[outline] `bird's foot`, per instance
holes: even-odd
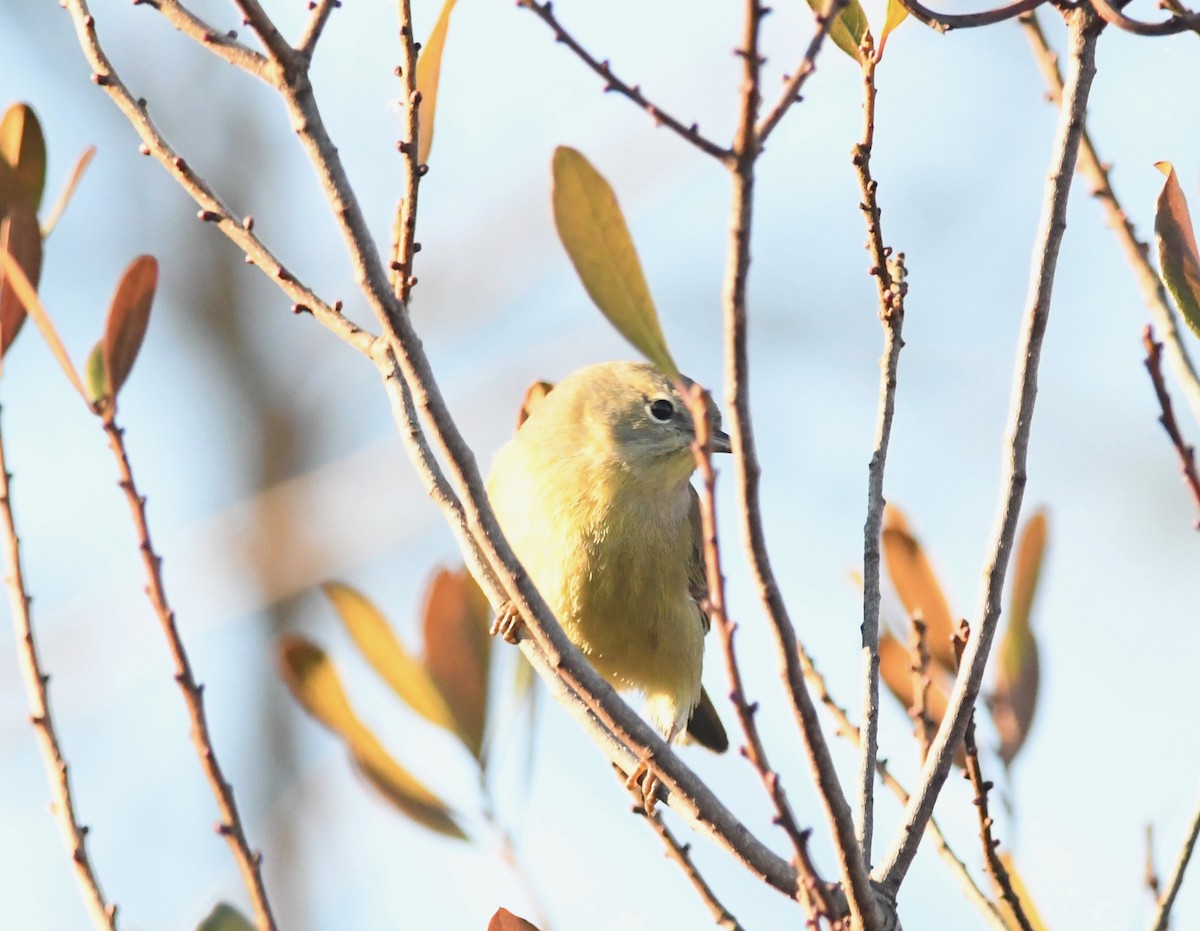
[[[520,642],[522,621],[519,613],[511,602],[506,602],[500,609],[490,628],[490,634],[494,636],[499,635],[507,642],[514,645]]]
[[[658,801],[661,796],[661,782],[651,767],[649,756],[642,758],[626,779],[626,788],[635,794],[640,793],[644,809],[648,817],[653,817]]]

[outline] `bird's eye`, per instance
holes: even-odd
[[[671,401],[661,398],[655,400],[650,403],[648,409],[652,417],[659,422],[666,422],[670,420],[674,414],[675,410],[674,406]]]

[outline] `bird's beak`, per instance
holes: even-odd
[[[715,429],[711,432],[710,441],[710,447],[712,452],[717,453],[732,453],[732,448],[730,438],[725,432],[719,429]]]

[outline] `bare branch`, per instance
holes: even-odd
[[[1159,901],[1152,931],[1167,931],[1170,913],[1182,883],[1185,872],[1200,834],[1200,804],[1198,804],[1190,823],[1188,833],[1175,864],[1165,892]]]
[[[943,34],[953,29],[972,28],[987,26],[1023,15],[1042,5],[1048,0],[1018,0],[1002,7],[976,13],[962,14],[947,14],[931,10],[917,0],[899,0],[905,8],[915,19]]]
[[[927,626],[920,617],[912,617],[913,635],[910,649],[913,660],[912,668],[913,688],[913,705],[909,712],[915,724],[915,733],[919,749],[919,759],[924,763],[934,730],[934,723],[928,711],[928,699],[930,683],[929,674],[930,655],[927,639]]]
[[[891,891],[897,891],[914,857],[937,798],[947,776],[976,699],[999,618],[1004,581],[1018,523],[1024,488],[1041,350],[1048,321],[1055,270],[1066,222],[1066,209],[1084,124],[1088,96],[1095,73],[1096,18],[1087,7],[1066,12],[1071,45],[1070,64],[1043,207],[1014,381],[998,510],[979,611],[981,619],[963,657],[963,666],[950,697],[947,712],[938,731],[895,842],[875,876]]]
[[[1106,22],[1123,30],[1140,36],[1155,37],[1177,34],[1186,31],[1200,31],[1200,15],[1189,13],[1182,15],[1175,14],[1168,20],[1156,23],[1146,22],[1129,17],[1106,0],[1091,0],[1092,4],[1097,12]]]
[[[341,6],[341,0],[309,0],[311,15],[305,30],[296,46],[296,50],[310,60],[313,56],[316,46],[324,29],[332,10]]]
[[[1147,355],[1144,364],[1150,376],[1161,412],[1158,419],[1170,438],[1179,456],[1184,481],[1191,493],[1198,509],[1200,509],[1200,476],[1197,472],[1193,447],[1186,443],[1179,428],[1173,412],[1172,403],[1163,378],[1161,363],[1162,344],[1155,341],[1152,327],[1147,324],[1143,331],[1143,342]],[[1195,529],[1200,529],[1200,518],[1194,522]]]
[[[294,62],[297,51],[289,45],[257,0],[234,0],[237,7],[242,11],[244,24],[250,26],[259,37],[267,51],[267,57],[281,65],[286,66]]]
[[[815,14],[816,31],[801,61],[791,75],[785,77],[785,88],[777,102],[759,122],[756,131],[758,146],[761,149],[772,132],[793,105],[801,100],[801,91],[808,78],[816,69],[816,59],[830,30],[840,14],[849,5],[849,0],[826,0],[825,6]]]
[[[87,828],[81,824],[75,810],[68,768],[54,724],[48,692],[50,677],[44,670],[40,660],[30,614],[30,598],[26,590],[10,492],[11,477],[7,470],[3,440],[0,438],[0,527],[5,543],[5,584],[8,590],[17,639],[17,656],[24,681],[30,715],[49,782],[52,798],[51,812],[58,826],[92,925],[99,931],[115,931],[117,907],[105,899],[86,847]]]
[[[415,242],[419,182],[424,170],[419,163],[419,109],[421,101],[416,81],[417,49],[412,26],[410,0],[398,0],[400,46],[403,61],[395,71],[401,82],[401,102],[403,110],[403,137],[397,145],[402,158],[402,194],[397,209],[392,235],[392,251],[390,264],[393,295],[406,307],[411,291],[417,280],[414,274],[414,259],[421,246]]]
[[[752,571],[784,665],[785,681],[809,759],[810,768],[832,833],[841,878],[855,926],[866,931],[878,931],[883,925],[855,832],[854,822],[803,677],[795,634],[767,555],[759,495],[760,468],[756,452],[750,412],[747,289],[750,258],[750,238],[756,161],[760,151],[755,127],[761,102],[759,30],[767,9],[757,0],[747,0],[742,40],[737,52],[744,65],[731,171],[733,189],[727,265],[723,293],[726,358],[726,405],[729,416],[739,509]]]
[[[554,14],[550,0],[540,4],[535,0],[518,0],[517,5],[533,13],[554,31],[556,41],[565,45],[605,82],[605,90],[621,94],[632,101],[652,118],[656,124],[665,126],[706,154],[724,163],[728,163],[732,156],[731,150],[721,146],[701,134],[697,123],[687,125],[648,100],[637,85],[629,85],[617,78],[607,60],[602,61],[595,58],[563,27]]]
[[[1200,378],[1181,337],[1175,310],[1167,294],[1161,277],[1150,261],[1148,246],[1138,239],[1134,227],[1117,198],[1109,179],[1110,166],[1102,161],[1086,128],[1081,143],[1078,170],[1090,183],[1094,197],[1100,201],[1109,223],[1135,275],[1139,289],[1165,345],[1166,356],[1176,377],[1181,384],[1195,418],[1200,421]],[[1061,101],[1063,84],[1055,53],[1049,46],[1036,15],[1031,13],[1020,19],[1031,45],[1035,59],[1049,90],[1049,98],[1058,105]]]
[[[267,60],[263,55],[238,41],[236,31],[223,32],[211,26],[193,13],[178,0],[139,0],[159,11],[175,28],[229,63],[265,80]]]
[[[146,513],[146,499],[138,492],[123,439],[123,430],[116,425],[111,407],[101,414],[103,427],[117,463],[120,487],[128,501],[147,581],[146,593],[163,629],[175,668],[174,678],[181,690],[191,726],[191,737],[203,770],[215,797],[221,817],[217,830],[227,841],[233,853],[252,902],[255,924],[259,931],[274,931],[276,926],[261,874],[262,854],[251,849],[234,797],[232,785],[225,779],[210,735],[203,699],[203,688],[196,681],[166,593],[161,572],[162,561],[153,548]]]
[[[1145,847],[1144,882],[1156,905],[1160,902],[1162,893],[1160,879],[1155,865],[1154,846],[1154,832],[1153,825],[1148,823],[1145,829]]]
[[[866,731],[860,746],[856,816],[858,840],[865,862],[870,863],[872,859],[875,760],[878,752],[879,682],[880,540],[885,499],[883,493],[884,474],[894,412],[899,356],[903,343],[904,298],[908,287],[903,280],[903,254],[892,260],[892,250],[885,245],[877,196],[877,183],[871,175],[870,160],[874,146],[876,90],[875,73],[878,59],[868,37],[862,49],[864,133],[851,154],[860,188],[860,207],[866,220],[870,273],[876,280],[878,313],[884,332],[884,347],[880,362],[879,398],[873,451],[868,468],[868,505],[864,530],[862,655],[863,673],[862,705]]]

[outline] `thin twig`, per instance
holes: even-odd
[[[885,501],[883,491],[885,468],[894,413],[899,357],[903,344],[904,298],[908,288],[903,279],[903,254],[893,259],[891,248],[885,245],[877,196],[877,183],[872,177],[870,163],[874,141],[877,88],[875,74],[878,59],[868,34],[861,49],[863,92],[863,136],[851,152],[860,190],[860,206],[866,222],[870,273],[876,280],[878,314],[883,328],[884,344],[880,362],[879,391],[874,446],[868,468],[868,501],[864,530],[862,655],[863,677],[862,705],[866,731],[860,747],[856,817],[859,846],[868,865],[872,862],[875,759],[878,753],[880,564],[880,539]]]
[[[1066,209],[1085,120],[1087,100],[1095,73],[1095,46],[1099,30],[1096,17],[1086,6],[1072,9],[1066,13],[1070,38],[1070,64],[1034,255],[1029,293],[1018,355],[1005,445],[1006,449],[994,535],[984,573],[985,583],[979,610],[980,621],[969,644],[944,717],[894,843],[876,876],[890,891],[897,891],[917,851],[927,822],[950,769],[978,694],[999,617],[1004,581],[1016,531],[1025,484],[1030,433],[1037,390],[1037,375],[1049,314],[1055,270],[1066,222]]]
[[[759,27],[766,12],[759,0],[747,0],[743,36],[737,53],[744,63],[732,167],[732,199],[727,266],[723,289],[726,407],[729,414],[739,510],[752,570],[784,665],[785,680],[807,753],[810,766],[831,829],[840,875],[856,927],[865,931],[879,931],[881,918],[855,831],[854,820],[831,757],[800,667],[795,631],[786,610],[767,553],[759,495],[760,468],[756,452],[750,412],[747,289],[750,260],[750,235],[758,141],[755,129],[760,102],[760,74]]]
[[[644,818],[661,840],[665,848],[665,855],[679,866],[700,897],[712,916],[717,926],[728,931],[744,931],[739,922],[720,901],[711,887],[697,869],[690,856],[690,845],[680,842],[665,824],[660,813],[648,813],[640,798],[640,790],[634,786],[631,791],[640,800],[633,806],[633,811]]]
[[[1142,341],[1147,353],[1144,364],[1150,376],[1161,412],[1158,420],[1170,438],[1179,456],[1184,481],[1190,491],[1198,509],[1200,509],[1200,476],[1197,472],[1193,447],[1185,442],[1174,415],[1171,400],[1164,381],[1161,364],[1162,344],[1155,340],[1152,326],[1148,324],[1143,329]],[[1200,517],[1193,525],[1200,530]]]
[[[237,218],[199,174],[170,146],[149,117],[144,99],[135,98],[117,73],[103,50],[86,0],[64,0],[75,25],[79,44],[93,70],[92,81],[104,90],[126,117],[142,140],[142,154],[153,156],[168,172],[199,207],[198,218],[214,225],[244,253],[247,262],[260,268],[293,302],[293,312],[307,311],[339,338],[364,354],[369,354],[375,337],[343,316],[339,301],[331,306],[323,301],[276,258],[254,234],[252,217]]]
[[[294,63],[297,53],[290,45],[279,31],[270,17],[263,9],[257,0],[234,0],[235,5],[241,10],[244,24],[250,26],[257,35],[266,49],[267,57],[273,60],[276,64],[284,67]]]
[[[118,467],[119,485],[128,502],[147,580],[146,593],[163,629],[175,668],[175,679],[181,690],[191,726],[191,736],[203,770],[213,792],[221,817],[216,831],[228,841],[251,899],[256,927],[261,931],[274,931],[276,926],[262,877],[260,853],[251,849],[234,797],[232,785],[224,777],[209,730],[203,699],[203,688],[196,681],[166,593],[161,571],[162,560],[153,548],[146,514],[146,499],[137,490],[123,438],[124,431],[115,423],[112,407],[100,413],[103,427]]]
[[[1176,34],[1191,30],[1200,31],[1200,15],[1189,13],[1185,15],[1173,15],[1170,19],[1156,23],[1145,22],[1125,15],[1122,11],[1105,0],[1092,0],[1092,4],[1101,17],[1108,23],[1128,32],[1144,37],[1158,37]]]
[[[826,0],[825,6],[814,14],[817,29],[796,69],[786,77],[784,90],[775,104],[759,122],[755,132],[760,150],[772,132],[793,105],[801,100],[801,91],[805,82],[816,69],[816,59],[833,24],[841,13],[849,5],[849,0]]]
[[[52,795],[51,811],[71,861],[76,880],[92,925],[103,931],[115,931],[117,906],[105,900],[86,848],[87,828],[81,824],[75,810],[70,783],[68,766],[55,729],[48,692],[50,678],[41,664],[30,614],[31,599],[26,590],[17,533],[10,494],[11,477],[7,470],[3,441],[0,437],[0,520],[5,541],[5,584],[8,590],[17,639],[17,653],[30,709],[30,719],[36,734]]]
[[[729,163],[733,155],[730,149],[717,144],[701,134],[696,123],[687,125],[648,100],[638,85],[630,85],[619,79],[613,72],[608,61],[595,58],[565,29],[554,14],[550,0],[539,4],[536,0],[517,0],[517,6],[529,10],[545,23],[554,32],[556,41],[565,45],[605,82],[605,91],[618,93],[626,97],[647,113],[657,124],[665,126],[706,154],[724,163]]]
[[[1161,900],[1161,883],[1155,863],[1154,844],[1154,831],[1152,823],[1145,826],[1145,853],[1143,881],[1151,895],[1156,907]]]
[[[534,922],[540,931],[552,931],[541,900],[519,856],[510,831],[499,819],[485,769],[481,762],[479,772],[481,799],[481,814],[491,833],[501,858],[517,881],[526,901],[533,912]]]
[[[924,762],[934,730],[934,723],[929,713],[928,700],[930,684],[929,667],[931,657],[927,639],[927,627],[921,617],[912,617],[913,637],[910,647],[912,657],[913,705],[909,712],[914,722],[920,761]]]
[[[410,0],[398,0],[399,33],[402,62],[395,72],[401,81],[401,101],[403,116],[402,139],[396,145],[402,157],[401,166],[402,196],[397,206],[392,235],[392,251],[390,263],[393,292],[402,305],[407,306],[411,290],[417,282],[414,272],[415,253],[421,248],[415,241],[419,182],[422,175],[422,168],[419,163],[419,111],[421,96],[416,84],[417,50],[412,24]]]
[[[1162,335],[1168,361],[1185,394],[1194,417],[1200,421],[1200,377],[1190,357],[1180,332],[1174,307],[1167,295],[1163,280],[1149,260],[1149,247],[1138,238],[1134,227],[1117,198],[1109,178],[1111,167],[1101,159],[1086,127],[1080,145],[1078,170],[1092,188],[1092,194],[1100,203],[1121,248],[1134,273],[1140,291],[1158,331]],[[1050,47],[1035,13],[1030,13],[1019,20],[1028,38],[1037,64],[1049,91],[1049,100],[1060,105],[1063,86],[1056,55]]]
[[[996,851],[1000,841],[994,837],[993,828],[994,822],[989,813],[989,792],[994,784],[984,778],[975,739],[975,715],[972,709],[964,735],[965,777],[970,782],[975,794],[973,802],[976,808],[985,867],[996,885],[1021,931],[1034,931],[1020,899],[1013,887],[1009,873]],[[964,620],[954,637],[954,650],[960,666],[964,649],[969,638],[969,627]]]
[[[964,863],[953,851],[935,818],[930,818],[925,831],[931,837],[940,855],[967,896],[983,914],[994,931],[1010,931],[995,902],[980,889]],[[800,654],[806,679],[813,684],[818,699],[826,708],[837,724],[837,734],[857,747],[861,739],[860,730],[850,719],[845,709],[832,697],[823,674],[818,670],[809,654],[801,648]],[[885,759],[877,757],[876,770],[881,782],[897,797],[901,805],[907,805],[910,799],[909,794],[892,774]]]
[[[983,27],[1017,17],[1034,10],[1048,0],[1019,0],[999,8],[968,14],[948,14],[931,10],[917,0],[900,0],[901,4],[914,18],[937,31],[944,33],[954,29]]]
[[[1181,886],[1185,872],[1200,834],[1200,803],[1198,803],[1191,820],[1187,836],[1174,866],[1164,894],[1159,901],[1152,931],[1167,931],[1171,908]]]
[[[708,611],[711,623],[717,632],[731,685],[730,698],[747,741],[740,751],[758,773],[776,814],[774,820],[784,831],[792,845],[800,880],[797,896],[814,915],[834,916],[825,884],[816,869],[808,849],[811,830],[799,828],[778,773],[771,768],[757,725],[756,715],[758,706],[747,701],[733,637],[738,626],[729,618],[726,608],[724,578],[721,564],[716,523],[715,500],[716,473],[712,467],[708,413],[709,396],[698,385],[683,394],[692,412],[696,435],[693,450],[703,485],[703,493],[699,495],[705,567],[708,584]]]
[[[238,41],[236,32],[232,30],[223,32],[208,24],[177,0],[136,0],[155,9],[180,32],[194,40],[225,61],[257,77],[265,79],[267,60],[263,55]]]
[[[311,60],[318,42],[330,15],[334,9],[341,6],[341,0],[315,0],[315,4],[310,0],[311,15],[305,30],[296,46],[297,51]]]

